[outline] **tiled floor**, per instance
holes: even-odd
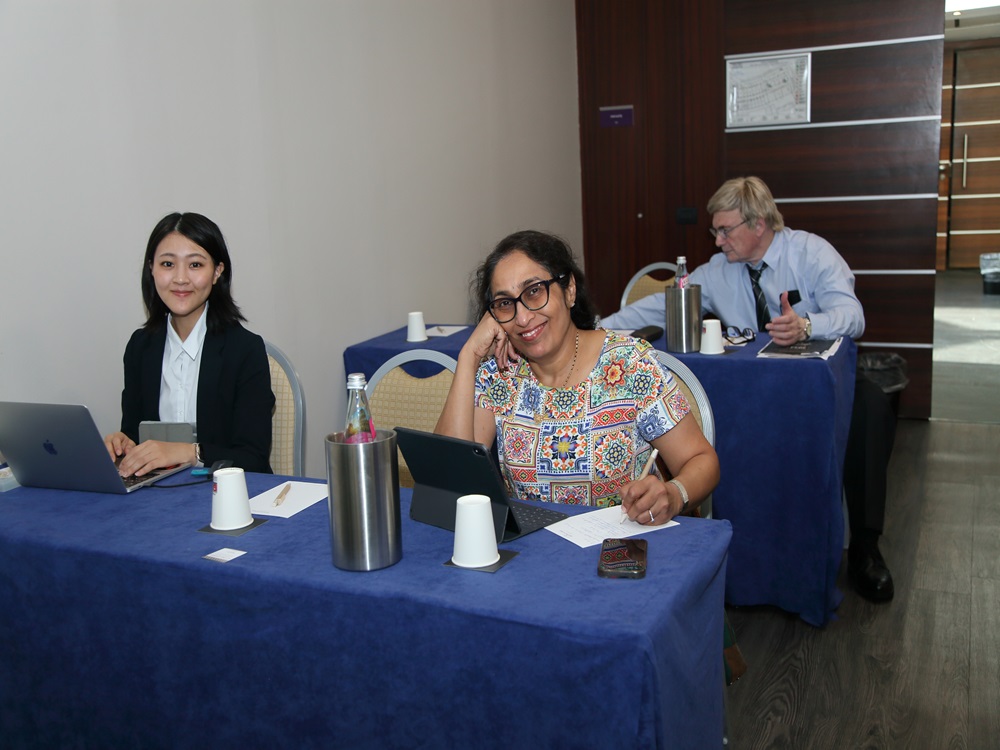
[[[982,277],[977,270],[969,271],[949,271],[937,274],[933,366],[932,418],[973,423],[1000,423],[1000,295],[983,293]]]

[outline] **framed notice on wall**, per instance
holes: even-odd
[[[811,53],[743,56],[726,59],[726,94],[727,128],[754,127],[806,123],[810,122],[810,79]]]

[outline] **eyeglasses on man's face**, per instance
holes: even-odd
[[[740,346],[755,340],[757,334],[751,328],[745,328],[741,329],[733,326],[728,326],[725,330],[724,336],[731,345]]]
[[[550,285],[565,278],[567,274],[564,273],[545,281],[535,282],[523,290],[517,298],[505,297],[496,297],[489,303],[489,312],[499,324],[509,322],[516,317],[516,304],[520,303],[524,308],[530,311],[536,311],[542,308],[548,303]]]
[[[720,237],[724,240],[728,239],[729,234],[734,230],[740,226],[747,223],[745,219],[739,223],[731,227],[721,227],[717,228],[713,227],[709,229],[711,235],[716,238]]]

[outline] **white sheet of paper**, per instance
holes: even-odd
[[[291,487],[280,506],[274,506],[274,501],[279,493],[289,482],[281,482],[273,488],[251,498],[250,505],[252,514],[288,518],[316,503],[327,498],[328,494],[328,488],[326,483],[318,483],[291,481]]]
[[[605,538],[625,538],[644,533],[666,529],[679,525],[675,520],[661,525],[644,525],[628,519],[621,523],[622,512],[620,506],[612,506],[569,517],[546,527],[547,530],[572,542],[583,548],[600,544]]]
[[[468,327],[464,325],[437,325],[426,328],[427,337],[442,337],[449,336]]]
[[[204,558],[210,560],[222,563],[230,561],[246,554],[246,551],[237,550],[232,548],[221,548],[215,552],[205,555]]]

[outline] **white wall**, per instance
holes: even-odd
[[[252,329],[286,350],[302,376],[308,406],[307,475],[324,477],[323,436],[342,425],[344,402],[343,348],[405,324],[407,310],[422,309],[429,323],[465,321],[469,274],[493,244],[510,231],[531,227],[559,232],[583,256],[573,0],[0,0],[0,399],[87,403],[104,433],[118,428],[122,353],[129,334],[144,321],[138,277],[146,240],[155,222],[171,210],[203,212],[220,224],[233,254],[234,292]]]

